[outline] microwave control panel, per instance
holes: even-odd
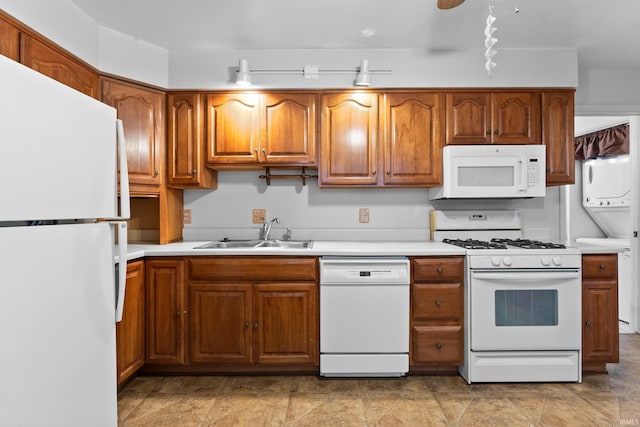
[[[527,187],[531,188],[532,187],[537,187],[541,182],[543,170],[542,169],[542,165],[538,158],[529,158],[527,168]]]

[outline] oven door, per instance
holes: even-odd
[[[578,350],[581,346],[581,275],[579,269],[563,270],[471,270],[469,287],[470,291],[470,314],[471,350],[476,351],[507,350]]]

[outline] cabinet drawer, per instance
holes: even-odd
[[[414,325],[412,329],[411,338],[412,342],[411,355],[412,364],[429,363],[463,364],[464,360],[463,330],[462,326],[424,326]]]
[[[615,278],[617,275],[617,254],[608,254],[604,255],[583,255],[582,262],[583,277],[588,278]]]
[[[413,278],[415,282],[426,281],[462,281],[464,276],[464,257],[458,256],[452,257],[442,257],[420,258],[414,258],[412,264]]]
[[[417,321],[446,321],[454,323],[462,324],[464,315],[463,292],[463,286],[461,283],[453,284],[421,284],[417,283],[412,286],[411,305],[412,318]]]
[[[188,259],[188,275],[190,280],[205,280],[209,281],[222,280],[229,281],[238,280],[242,281],[261,280],[311,280],[316,281],[318,275],[317,258],[313,257],[254,257],[223,256],[219,257],[193,257]]]

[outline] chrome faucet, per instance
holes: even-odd
[[[260,238],[263,240],[268,240],[272,225],[275,222],[279,224],[280,223],[280,219],[276,217],[277,218],[273,218],[270,222],[263,222]]]

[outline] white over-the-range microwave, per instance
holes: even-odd
[[[448,145],[443,148],[443,186],[430,189],[428,197],[432,200],[441,199],[496,198],[520,198],[541,197],[545,196],[546,178],[546,156],[545,145]]]

